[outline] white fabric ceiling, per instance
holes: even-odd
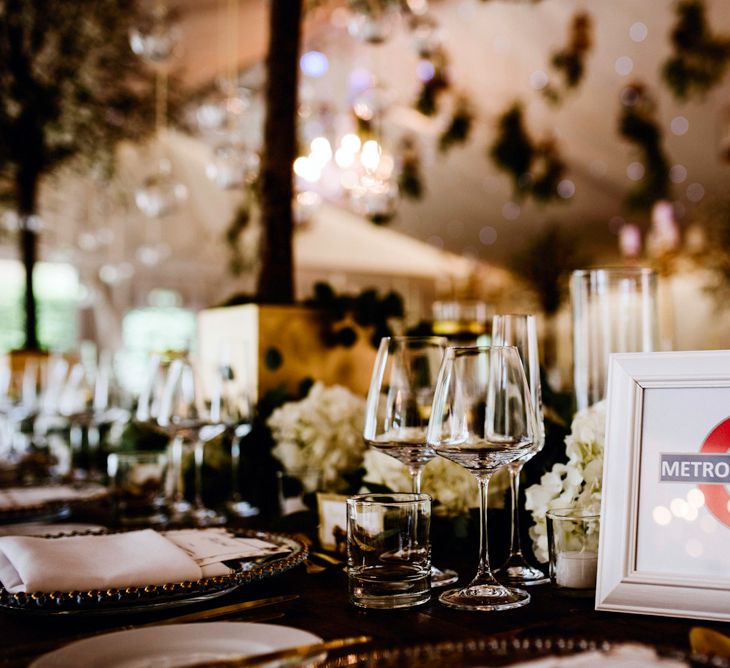
[[[386,119],[386,131],[393,137],[408,129],[420,136],[427,195],[421,202],[402,202],[394,228],[457,252],[463,252],[497,262],[503,262],[549,219],[576,229],[583,243],[604,253],[616,253],[616,237],[606,224],[615,215],[646,226],[646,216],[624,210],[623,198],[632,185],[625,168],[638,158],[634,148],[620,139],[616,131],[620,91],[628,82],[643,80],[655,91],[671,163],[687,167],[687,179],[673,188],[676,199],[692,213],[685,194],[688,184],[701,183],[708,197],[725,192],[730,169],[718,159],[719,143],[725,127],[730,96],[728,78],[701,102],[678,104],[659,81],[659,68],[670,53],[669,35],[674,21],[674,0],[543,0],[537,3],[508,0],[430,0],[430,11],[443,29],[454,88],[468,93],[477,108],[478,120],[470,143],[442,157],[434,149],[435,139],[447,122],[446,113],[435,119],[426,119],[408,108],[417,94],[416,57],[410,33],[400,26],[383,46],[365,46],[355,41],[343,27],[332,26],[325,11],[315,13],[305,29],[305,49],[322,49],[330,58],[330,71],[322,80],[306,80],[315,100],[333,103],[338,113],[347,114],[347,76],[354,67],[368,68],[390,91],[393,103]],[[529,130],[538,136],[552,133],[558,138],[577,192],[568,202],[548,205],[523,204],[516,220],[506,220],[501,210],[512,199],[509,178],[497,171],[486,157],[486,148],[494,136],[493,121],[516,98],[526,102]],[[559,108],[551,108],[530,85],[530,75],[539,69],[549,73],[550,55],[567,42],[570,19],[577,10],[588,10],[594,19],[594,46],[588,60],[587,76],[580,89]],[[184,14],[183,27],[190,38],[182,59],[187,80],[198,84],[222,61],[220,40],[210,39],[225,13],[225,0],[175,0]],[[245,66],[263,57],[266,46],[266,3],[261,0],[240,0],[239,63]],[[712,30],[730,34],[730,4],[725,0],[706,0]],[[689,131],[680,137],[669,132],[670,121],[680,114],[689,120]],[[638,21],[646,25],[649,36],[637,43],[629,37],[629,28]],[[615,72],[616,59],[628,56],[634,65],[630,75]],[[497,241],[487,247],[478,236],[484,226],[495,228]]]

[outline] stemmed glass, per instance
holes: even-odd
[[[440,368],[426,441],[438,454],[459,464],[471,472],[478,479],[480,494],[480,545],[479,564],[476,576],[466,587],[449,590],[441,594],[440,599],[446,606],[466,610],[504,610],[527,605],[531,596],[524,590],[510,588],[499,583],[491,572],[488,553],[487,522],[488,483],[498,469],[520,459],[536,448],[538,426],[523,367],[515,347],[449,347]]]
[[[225,517],[204,505],[202,498],[202,473],[206,443],[223,433],[226,427],[221,420],[220,410],[211,410],[211,402],[206,400],[201,376],[198,370],[188,358],[177,358],[171,362],[161,399],[157,422],[177,439],[192,441],[194,452],[195,487],[193,506],[189,514],[199,526],[225,523]]]
[[[221,356],[221,360],[214,370],[214,379],[212,385],[211,408],[211,419],[224,425],[231,437],[231,498],[226,507],[229,513],[238,517],[251,517],[259,514],[260,510],[241,498],[239,478],[240,468],[241,441],[252,431],[254,414],[253,404],[244,379],[237,377],[227,351],[223,350]]]
[[[375,362],[367,400],[364,430],[364,440],[368,445],[397,459],[407,467],[412,479],[412,491],[420,494],[422,473],[426,464],[436,456],[434,451],[426,441],[426,433],[438,371],[448,341],[442,337],[385,337],[381,341]],[[441,586],[453,583],[459,578],[455,571],[432,568],[431,577],[432,585]]]
[[[545,583],[550,580],[542,571],[528,563],[521,550],[519,501],[520,495],[520,475],[525,462],[544,446],[545,438],[542,405],[537,331],[535,316],[527,314],[494,315],[492,332],[493,346],[516,346],[523,365],[537,419],[538,427],[536,449],[530,452],[524,457],[508,465],[512,503],[511,509],[512,517],[510,540],[510,553],[504,564],[496,571],[496,575],[512,584],[532,585]]]

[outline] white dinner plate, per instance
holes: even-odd
[[[72,643],[60,649],[44,655],[31,664],[31,668],[58,668],[72,666],[83,666],[87,668],[177,668],[199,662],[223,659],[235,655],[253,655],[321,641],[319,637],[305,631],[291,627],[277,625],[237,622],[211,622],[191,624],[165,625],[104,634]]]

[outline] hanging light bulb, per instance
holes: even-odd
[[[441,48],[443,41],[442,33],[435,19],[428,16],[420,16],[412,22],[413,45],[416,52],[421,58],[428,58],[434,54]]]
[[[306,190],[298,193],[295,198],[293,211],[295,224],[302,225],[309,223],[321,206],[322,198],[319,194],[313,191]]]
[[[372,175],[367,174],[362,176],[358,184],[350,191],[353,207],[356,212],[374,222],[379,223],[387,222],[395,215],[399,193],[397,183],[390,179],[386,180],[378,178]]]
[[[206,174],[210,180],[223,189],[231,189],[252,183],[257,179],[260,163],[258,154],[242,145],[233,143],[225,143],[215,148],[211,159],[206,168]]]
[[[179,203],[187,199],[188,193],[186,186],[174,179],[171,170],[171,165],[168,160],[162,159],[159,164],[158,172],[146,178],[135,193],[135,202],[140,211],[150,218],[160,218],[173,212],[177,207]]]
[[[374,85],[357,94],[354,98],[352,103],[353,113],[360,119],[367,122],[371,121],[381,116],[387,109],[390,105],[390,96],[387,90],[382,85]]]
[[[367,13],[357,13],[352,16],[348,24],[348,31],[351,36],[364,43],[373,44],[382,44],[388,39],[392,31],[396,15],[393,11],[385,10],[377,14]]]
[[[149,26],[131,28],[129,35],[130,47],[135,54],[152,64],[161,64],[171,58],[181,38],[180,31],[178,27],[170,23],[166,14],[154,18]]]

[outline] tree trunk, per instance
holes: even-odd
[[[293,222],[292,202],[293,196],[293,162],[296,156],[296,134],[298,66],[302,12],[302,0],[271,0],[269,49],[267,59],[266,110],[261,186],[261,204],[263,232],[262,245],[262,265],[258,283],[258,298],[265,303],[292,303],[294,298],[293,255],[292,244]]]
[[[36,210],[39,175],[34,171],[25,170],[21,168],[16,177],[16,190],[18,210],[18,229],[20,255],[25,271],[25,287],[24,302],[25,322],[24,326],[25,340],[23,348],[27,350],[39,350],[39,344],[37,333],[37,312],[35,295],[33,285],[33,274],[37,256],[38,234],[32,227],[32,218]]]

